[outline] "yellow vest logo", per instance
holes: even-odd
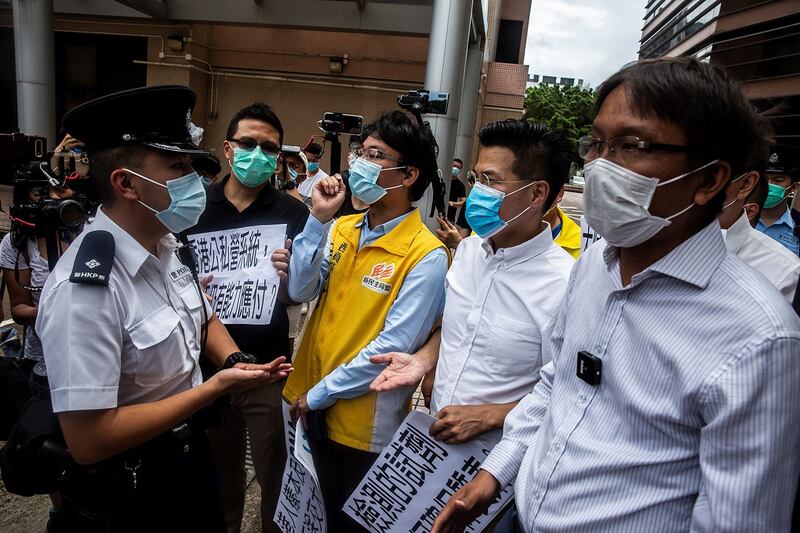
[[[392,285],[383,281],[391,278],[394,273],[395,267],[394,263],[387,264],[383,262],[373,266],[369,275],[365,275],[362,279],[362,286],[381,294],[387,294],[390,292]]]

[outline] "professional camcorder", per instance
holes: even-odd
[[[0,183],[13,184],[13,204],[9,209],[13,232],[19,236],[45,236],[57,230],[74,230],[80,227],[92,205],[85,189],[85,179],[75,170],[78,164],[88,164],[84,154],[72,154],[68,156],[48,153],[46,149],[46,139],[19,133],[0,134],[0,161],[4,162],[0,170]],[[50,198],[48,189],[52,187],[70,187],[74,193],[72,198],[59,200]],[[55,169],[51,164],[51,155],[56,164]]]

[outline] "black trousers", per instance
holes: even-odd
[[[328,439],[311,441],[312,454],[316,471],[319,478],[321,492],[324,500],[327,519],[328,531],[332,533],[363,532],[364,528],[345,514],[342,508],[347,500],[374,463],[379,454],[367,452],[345,446]]]
[[[183,531],[225,533],[226,527],[219,481],[205,432],[200,429],[179,440],[171,436],[161,437],[134,450],[108,460],[95,471],[76,472],[62,493],[66,515],[74,531],[83,533],[174,532]]]

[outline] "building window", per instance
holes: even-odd
[[[661,57],[687,39],[702,29],[719,15],[721,0],[698,0],[691,3],[676,13],[655,32],[647,37],[640,50],[640,58],[646,58]]]
[[[523,21],[509,20],[502,19],[500,23],[498,34],[498,38],[495,61],[503,63],[507,63],[518,64],[522,41]]]

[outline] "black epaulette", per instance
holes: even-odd
[[[96,230],[86,234],[82,241],[77,253],[70,279],[74,283],[108,286],[110,275],[112,269],[115,252],[115,241],[110,231]]]

